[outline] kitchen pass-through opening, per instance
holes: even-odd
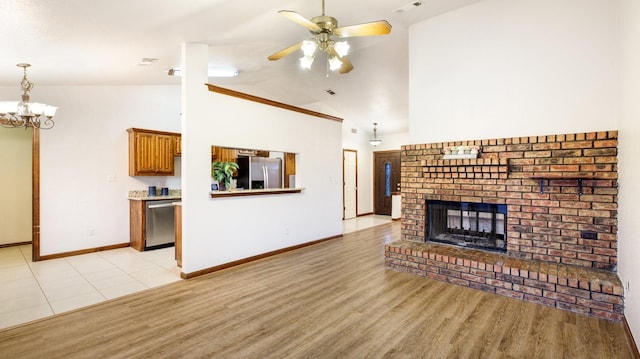
[[[494,204],[445,201],[427,201],[427,229],[426,240],[466,247],[496,251],[506,252],[506,228],[507,206],[502,204]]]

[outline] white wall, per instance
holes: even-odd
[[[638,235],[640,228],[636,207],[640,200],[640,101],[640,71],[639,67],[640,61],[640,3],[636,0],[622,0],[622,15],[622,75],[623,80],[622,103],[622,114],[619,124],[619,231],[618,235],[619,271],[623,284],[628,285],[625,295],[625,315],[637,343],[640,338],[640,262],[640,239]]]
[[[183,143],[183,199],[183,272],[188,273],[275,250],[337,235],[342,234],[341,159],[341,123],[309,116],[211,92],[205,87],[208,50],[206,45],[184,44],[183,49],[183,119],[182,123]],[[296,185],[306,189],[300,194],[257,196],[209,199],[210,177],[210,145],[277,150],[297,153]]]
[[[0,186],[3,190],[2,200],[0,202],[0,216],[2,223],[0,234],[0,245],[13,243],[30,242],[32,235],[32,157],[32,131],[18,128],[0,128]]]
[[[618,116],[619,81],[618,66],[618,8],[610,0],[486,0],[414,25],[410,31],[410,142],[414,143],[582,132],[615,129]]]
[[[150,185],[165,184],[172,188],[180,188],[180,159],[176,160],[177,167],[176,178],[128,177],[128,141],[126,128],[134,127],[180,132],[180,86],[41,86],[37,85],[31,95],[32,100],[59,106],[55,128],[41,132],[41,255],[52,254],[129,242],[129,210],[127,196],[128,190],[144,190]],[[17,83],[15,87],[0,87],[0,98],[18,98],[19,92]],[[114,183],[108,180],[115,176]],[[90,236],[92,228],[96,234]]]

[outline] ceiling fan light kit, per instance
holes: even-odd
[[[272,61],[278,60],[301,49],[304,55],[300,60],[300,67],[307,69],[311,68],[317,49],[327,54],[327,61],[329,69],[333,71],[339,71],[340,74],[346,74],[352,70],[353,66],[346,56],[350,47],[346,41],[335,41],[332,36],[340,38],[385,35],[390,33],[391,29],[391,25],[385,20],[376,21],[362,24],[343,27],[339,27],[337,19],[333,17],[325,15],[325,2],[322,0],[322,15],[314,17],[309,20],[293,11],[283,10],[279,11],[280,14],[308,29],[315,37],[310,40],[304,40],[275,53],[267,58]]]

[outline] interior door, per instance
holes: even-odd
[[[392,207],[392,193],[400,191],[400,177],[401,155],[401,151],[392,151],[374,152],[374,214],[391,215]]]
[[[343,219],[355,218],[357,215],[357,151],[353,150],[343,150],[343,202],[344,206],[343,211]]]

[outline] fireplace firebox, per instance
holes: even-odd
[[[506,231],[507,205],[495,204],[464,202],[438,201],[427,201],[427,217],[426,240],[430,241],[450,244],[465,247],[495,251],[506,252]]]

